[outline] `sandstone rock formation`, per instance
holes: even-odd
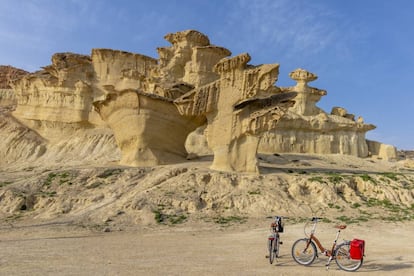
[[[374,155],[386,160],[392,160],[396,158],[395,147],[380,152],[379,148],[385,148],[385,145],[378,143],[367,143],[365,136],[366,132],[375,128],[373,124],[365,124],[363,118],[359,116],[355,121],[355,116],[348,113],[346,109],[341,107],[333,107],[330,115],[315,105],[327,92],[324,90],[308,86],[308,82],[318,79],[316,75],[300,68],[290,73],[290,77],[298,83],[292,87],[280,87],[279,90],[284,92],[295,91],[298,95],[294,98],[295,104],[287,110],[286,114],[282,117],[275,128],[265,132],[262,136],[258,148],[258,152],[267,154],[282,153],[304,153],[327,154],[343,154],[364,157]],[[198,145],[192,144],[187,144],[189,152],[193,155],[206,155],[212,149],[200,149],[199,145],[202,144],[208,134],[198,133],[196,139],[200,141]],[[196,140],[195,134],[193,134],[191,139]]]
[[[0,65],[0,89],[11,89],[11,83],[15,80],[19,79],[25,75],[30,74],[27,71],[10,66]]]
[[[214,70],[220,77],[217,81],[193,90],[174,101],[182,114],[187,115],[205,115],[208,121],[206,130],[208,144],[215,156],[211,168],[216,170],[233,171],[258,172],[258,164],[256,156],[259,142],[259,134],[274,128],[288,106],[294,103],[290,100],[297,94],[293,93],[282,93],[277,87],[273,86],[278,76],[279,64],[269,64],[258,66],[247,66],[250,59],[249,54],[242,54],[235,57],[222,59],[215,65]]]
[[[259,147],[259,151],[263,153],[293,153],[340,154],[352,155],[359,157],[367,157],[369,153],[368,145],[365,138],[366,132],[375,128],[373,124],[365,124],[361,116],[355,121],[353,114],[348,114],[345,108],[338,107],[334,107],[330,115],[316,106],[321,97],[327,95],[326,91],[311,87],[307,83],[317,79],[316,75],[300,68],[290,73],[290,77],[298,83],[293,87],[280,88],[284,91],[295,91],[299,94],[295,99],[296,103],[281,120],[276,128],[272,131],[267,132],[264,136]]]
[[[245,55],[226,60],[221,59],[231,54],[227,49],[211,45],[208,38],[197,31],[189,30],[164,36],[173,46],[158,48],[159,61],[140,55],[104,49],[93,49],[92,54],[92,63],[95,70],[97,80],[94,105],[104,121],[111,127],[123,153],[121,163],[138,166],[148,166],[182,161],[187,155],[184,145],[188,134],[204,123],[206,117],[209,122],[210,136],[209,143],[215,147],[213,168],[218,170],[237,171],[258,171],[256,157],[258,138],[256,132],[271,128],[283,113],[274,106],[279,103],[275,100],[272,108],[260,113],[262,108],[257,108],[248,112],[237,111],[238,115],[246,119],[244,128],[240,119],[233,115],[233,107],[238,101],[247,99],[253,96],[269,96],[275,93],[272,85],[277,77],[278,65],[271,65],[245,70],[250,57]],[[231,91],[235,86],[239,91],[231,98],[227,98]],[[224,80],[233,73],[238,74],[229,83]],[[248,117],[252,111],[257,112],[252,118]],[[235,72],[225,72],[233,67]],[[174,99],[179,111],[172,104]]]
[[[148,166],[180,162],[184,161],[187,155],[184,145],[188,134],[204,123],[206,119],[198,114],[185,116],[179,113],[173,103],[174,99],[193,89],[217,79],[217,74],[213,72],[212,68],[221,58],[231,53],[226,49],[210,45],[208,38],[204,35],[196,31],[190,30],[164,36],[173,46],[158,48],[159,60],[140,55],[117,51],[102,49],[93,49],[92,54],[92,63],[95,70],[97,80],[94,105],[104,121],[109,125],[114,132],[119,146],[122,152],[121,164],[140,166]]]
[[[90,57],[71,53],[59,53],[52,56],[52,64],[43,68],[43,70],[28,75],[16,81],[12,84],[17,100],[17,108],[12,114],[26,125],[40,134],[47,139],[53,140],[58,139],[63,135],[71,134],[74,130],[91,127],[89,120],[93,98],[91,84],[94,77],[93,70]]]
[[[303,69],[294,70],[289,76],[298,83],[292,87],[275,87],[279,72],[279,64],[249,65],[250,56],[246,53],[231,57],[231,52],[224,48],[210,44],[208,37],[194,29],[165,35],[165,38],[172,46],[158,48],[158,59],[118,50],[104,49],[93,49],[90,56],[71,53],[58,53],[52,56],[52,64],[44,67],[41,71],[26,75],[18,70],[7,69],[7,74],[0,74],[5,88],[11,86],[14,90],[0,90],[0,105],[8,105],[17,102],[17,106],[13,113],[17,124],[23,124],[40,137],[33,140],[37,146],[46,147],[34,155],[39,156],[53,146],[56,150],[59,145],[72,143],[68,140],[87,136],[98,143],[99,137],[111,144],[115,141],[121,153],[120,163],[124,165],[149,166],[182,162],[189,156],[185,145],[198,149],[195,154],[212,152],[214,158],[211,168],[226,171],[258,172],[257,153],[291,153],[346,154],[361,157],[371,154],[386,159],[392,155],[392,149],[380,150],[381,146],[365,141],[365,133],[376,127],[365,123],[361,117],[356,118],[341,107],[334,107],[330,115],[316,106],[321,97],[327,95],[326,91],[308,86],[308,82],[315,80],[318,76]]]
[[[10,66],[8,66],[0,65],[0,106],[16,105],[16,98],[11,86],[11,83],[16,80],[28,74],[29,74],[29,72]]]
[[[15,163],[20,163],[24,167],[28,164],[50,164],[70,162],[85,164],[92,162],[99,164],[118,159],[119,155],[111,129],[107,127],[92,108],[92,93],[91,84],[94,80],[94,75],[90,57],[71,53],[60,53],[52,56],[52,64],[35,73],[27,74],[11,80],[10,84],[14,90],[8,90],[9,99],[15,99],[14,103],[0,97],[0,106],[4,106],[0,111],[0,137],[3,142],[0,151],[2,158],[0,165],[4,166]]]
[[[385,144],[379,142],[367,140],[367,144],[371,155],[379,159],[395,161],[398,159],[398,156],[396,148],[394,146]]]

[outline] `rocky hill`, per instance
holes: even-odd
[[[143,226],[161,223],[171,225],[192,221],[220,223],[224,224],[238,222],[251,218],[259,218],[274,214],[280,214],[297,219],[313,216],[322,216],[329,220],[353,223],[374,219],[389,221],[414,220],[414,171],[413,162],[406,161],[393,162],[337,155],[260,155],[262,175],[217,172],[208,168],[211,163],[211,158],[205,157],[196,161],[190,161],[179,164],[148,167],[132,167],[120,166],[110,162],[99,165],[79,165],[69,162],[57,165],[26,162],[24,166],[11,164],[0,168],[0,215],[3,220],[13,224],[35,219],[37,223],[46,222],[67,222],[109,230],[132,226]]]

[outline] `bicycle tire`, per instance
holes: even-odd
[[[315,245],[312,241],[306,249],[309,239],[304,238],[296,241],[294,243],[291,251],[293,259],[299,264],[306,266],[308,266],[312,264],[316,258],[317,256],[317,250]]]
[[[274,250],[275,254],[275,258],[278,258],[279,256],[280,241],[280,237],[277,233],[275,240],[275,248]]]
[[[358,270],[362,265],[363,263],[363,258],[359,259],[352,259],[350,256],[350,244],[348,243],[342,243],[336,247],[334,255],[335,256],[335,260],[339,268],[346,271],[350,271],[349,272]]]
[[[275,240],[270,240],[269,238],[268,243],[269,256],[269,260],[270,264],[272,264],[274,260],[275,256],[274,248],[275,244]]]

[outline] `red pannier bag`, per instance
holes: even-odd
[[[351,259],[355,259],[359,260],[363,258],[365,249],[365,241],[363,240],[357,239],[353,239],[350,243],[350,255]]]

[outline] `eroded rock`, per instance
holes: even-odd
[[[35,73],[7,78],[13,89],[13,95],[4,90],[0,91],[2,102],[18,102],[13,115],[18,121],[39,134],[45,142],[57,145],[75,133],[80,137],[82,132],[103,133],[95,137],[108,137],[112,133],[121,152],[120,163],[124,165],[149,166],[182,162],[188,157],[211,153],[215,156],[211,168],[224,171],[258,172],[257,153],[311,153],[324,154],[337,153],[365,157],[374,152],[375,146],[370,147],[365,138],[365,133],[376,127],[365,123],[362,117],[356,118],[343,107],[334,107],[330,115],[315,105],[328,92],[307,85],[317,78],[316,74],[297,68],[289,76],[298,83],[292,87],[275,87],[279,72],[279,64],[265,64],[257,66],[249,64],[250,56],[246,53],[231,57],[231,52],[225,48],[213,45],[206,35],[194,30],[166,34],[165,39],[172,45],[158,48],[158,59],[118,50],[104,49],[93,49],[90,56],[71,53],[58,53],[52,56],[52,64]],[[187,152],[185,145],[188,135],[193,132],[187,145],[199,152]],[[387,149],[385,154],[390,158],[392,149]],[[10,76],[18,76],[13,70]]]

